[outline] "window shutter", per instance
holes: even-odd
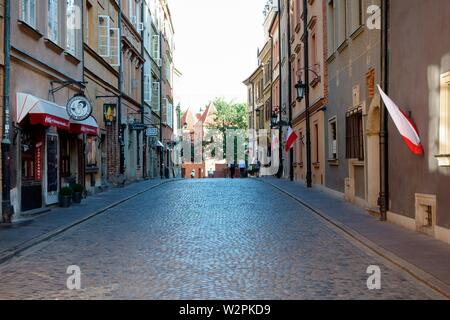
[[[110,31],[110,16],[101,15],[98,17],[99,21],[99,32],[98,37],[99,41],[98,48],[98,52],[101,57],[106,57],[104,58],[110,57],[111,53],[111,47],[110,42],[111,44]]]

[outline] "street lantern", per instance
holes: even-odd
[[[300,79],[295,86],[297,93],[297,101],[299,101],[299,102],[303,100],[305,96],[305,92],[306,86]]]
[[[277,125],[278,117],[277,113],[273,112],[271,116],[272,127],[275,127]]]

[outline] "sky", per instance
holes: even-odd
[[[266,0],[169,0],[169,5],[175,30],[175,47],[174,62],[176,67],[183,75],[179,78],[175,77],[174,84],[174,96],[176,104],[180,103],[181,109],[185,110],[189,107],[196,111],[204,107],[216,97],[220,97],[237,102],[247,102],[247,88],[242,82],[248,78],[257,67],[257,49],[263,45],[264,33],[263,26],[264,18],[262,14]]]

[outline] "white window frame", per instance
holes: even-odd
[[[157,98],[157,108],[153,109],[154,111],[159,112],[161,109],[160,89],[161,84],[160,81],[153,81],[152,84],[152,98],[155,97]],[[154,107],[152,104],[152,108]]]
[[[21,0],[21,14],[20,16],[22,21],[23,21],[34,28],[36,28],[36,0]]]
[[[116,67],[120,66],[120,58],[121,46],[120,48],[121,42],[120,43],[121,37],[121,32],[119,28],[110,28],[109,30],[110,44],[110,49],[109,47],[110,55],[110,64],[112,67]],[[116,35],[115,37],[112,35]]]
[[[73,16],[77,14],[75,0],[66,0],[66,17],[67,21],[66,26],[66,51],[75,56],[76,56],[77,52],[77,32],[75,27],[74,29],[75,20],[78,18]],[[69,22],[72,21],[72,24]]]
[[[98,52],[101,57],[105,58],[109,58],[111,54],[111,46],[110,41],[111,43],[110,34],[110,17],[106,15],[99,15],[98,18],[99,25],[98,26],[99,33],[98,36]],[[105,25],[102,26],[100,22],[101,18],[102,19],[106,20]],[[106,36],[102,36],[102,31],[100,30],[104,27]],[[101,44],[102,38],[106,38],[104,39],[106,43],[105,44]],[[102,51],[103,46],[105,49],[106,47],[105,51]]]
[[[161,58],[160,41],[160,35],[153,35],[152,38],[152,50],[151,55],[152,53],[152,57],[156,62],[156,60]]]

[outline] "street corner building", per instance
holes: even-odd
[[[1,154],[8,166],[2,171],[4,209],[9,202],[14,209],[14,218],[40,212],[59,202],[59,192],[63,187],[81,184],[88,195],[103,191],[109,187],[143,179],[160,177],[163,164],[172,171],[167,177],[177,176],[170,155],[173,129],[177,123],[173,110],[173,89],[172,80],[175,67],[173,62],[174,34],[168,6],[165,1],[105,0],[23,0],[23,1],[0,1],[2,13],[1,51],[2,93],[6,98],[2,100],[3,141],[9,141],[8,154]],[[83,96],[92,106],[92,114],[84,121],[76,121],[68,114],[66,105],[75,96]]]

